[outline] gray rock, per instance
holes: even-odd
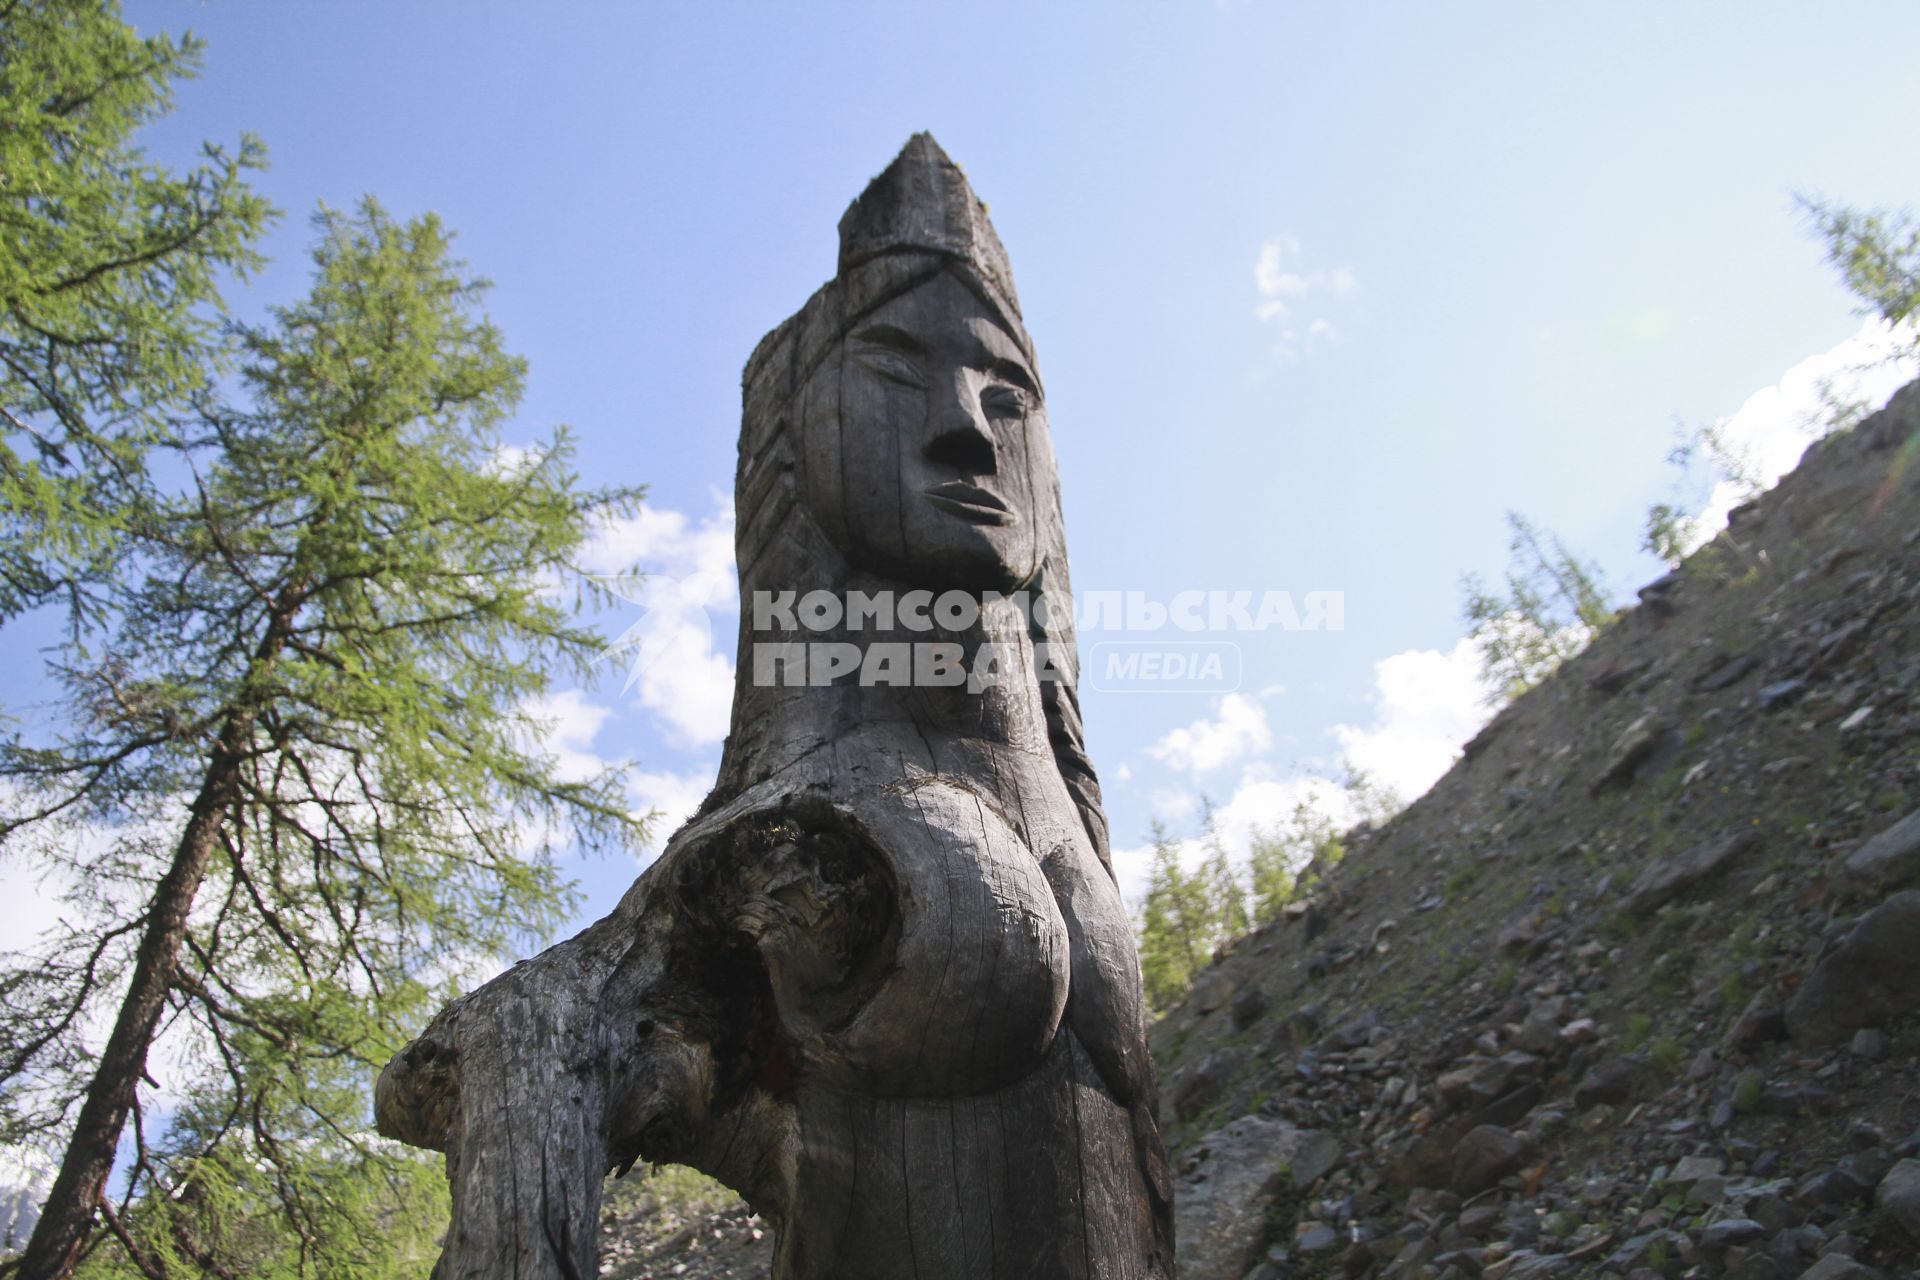
[[[1766,1191],[1747,1200],[1744,1211],[1751,1218],[1760,1222],[1771,1232],[1782,1232],[1799,1225],[1804,1215],[1781,1195],[1773,1191]]]
[[[1729,1028],[1726,1039],[1728,1045],[1736,1049],[1750,1051],[1764,1044],[1788,1038],[1788,1032],[1784,1009],[1771,1002],[1771,993],[1763,991],[1755,996]]]
[[[1479,1125],[1468,1132],[1454,1148],[1452,1187],[1461,1196],[1473,1196],[1496,1185],[1501,1179],[1520,1170],[1531,1150],[1531,1144],[1523,1137],[1495,1125]]]
[[[1283,1051],[1300,1049],[1311,1043],[1319,1034],[1324,1021],[1324,1009],[1319,1003],[1310,1003],[1296,1009],[1282,1020],[1275,1034],[1271,1036],[1272,1048]]]
[[[1920,1242],[1920,1159],[1908,1158],[1897,1162],[1880,1182],[1875,1192],[1875,1203],[1880,1212],[1897,1224],[1913,1241]]]
[[[1627,892],[1622,904],[1628,912],[1643,914],[1657,909],[1690,887],[1725,869],[1732,862],[1761,845],[1759,834],[1749,827],[1714,837],[1677,857],[1659,860],[1644,870]]]
[[[1273,1199],[1289,1187],[1303,1189],[1332,1169],[1341,1155],[1340,1144],[1329,1135],[1257,1116],[1246,1116],[1204,1137],[1196,1148],[1201,1157],[1175,1187],[1176,1220],[1180,1223],[1176,1257],[1178,1274],[1185,1280],[1239,1280],[1256,1261]]]
[[[1770,1084],[1763,1088],[1760,1099],[1761,1114],[1791,1118],[1824,1113],[1832,1108],[1832,1095],[1817,1085]]]
[[[1503,1095],[1476,1113],[1474,1119],[1479,1124],[1510,1128],[1519,1125],[1545,1097],[1545,1088],[1539,1081],[1530,1081]]]
[[[1780,1230],[1769,1243],[1768,1250],[1770,1255],[1788,1263],[1801,1263],[1816,1256],[1826,1237],[1824,1232],[1812,1224],[1805,1224]]]
[[[1807,1175],[1796,1185],[1793,1195],[1794,1203],[1806,1208],[1826,1206],[1841,1206],[1866,1200],[1874,1190],[1872,1183],[1863,1180],[1850,1171],[1840,1167]]]
[[[1895,1161],[1884,1152],[1868,1149],[1843,1156],[1836,1164],[1836,1168],[1849,1174],[1862,1183],[1870,1190],[1875,1189],[1891,1170]]]
[[[1702,1180],[1719,1178],[1725,1171],[1725,1162],[1717,1157],[1687,1156],[1679,1160],[1668,1175],[1665,1183],[1669,1189],[1684,1193]]]
[[[1755,696],[1755,701],[1761,710],[1772,710],[1787,705],[1799,697],[1807,687],[1805,679],[1792,678],[1763,687]]]
[[[1510,921],[1499,930],[1494,939],[1497,948],[1503,951],[1523,951],[1530,947],[1539,935],[1540,921],[1538,912],[1530,909]]]
[[[1230,1016],[1235,1031],[1243,1031],[1264,1016],[1270,1006],[1269,998],[1258,987],[1250,987],[1236,994],[1230,1005]]]
[[[1844,879],[1855,886],[1887,886],[1911,881],[1920,876],[1920,810],[1916,810],[1890,827],[1880,832],[1851,853],[1842,864],[1841,873]]]
[[[1729,687],[1739,682],[1759,666],[1759,659],[1749,652],[1737,655],[1718,655],[1692,682],[1692,688],[1701,692],[1715,692]]]
[[[1374,1032],[1380,1025],[1378,1014],[1369,1009],[1344,1022],[1327,1036],[1329,1045],[1336,1050],[1349,1051],[1360,1048],[1369,1042]]]
[[[1461,1065],[1439,1077],[1433,1088],[1451,1107],[1484,1107],[1492,1104],[1509,1093],[1520,1076],[1533,1073],[1539,1060],[1527,1053],[1509,1053],[1496,1058],[1467,1060]]]
[[[1829,1254],[1819,1259],[1799,1276],[1799,1280],[1884,1280],[1883,1273],[1875,1268],[1864,1265],[1840,1254]]]
[[[1502,1273],[1502,1280],[1542,1280],[1570,1273],[1576,1264],[1566,1256],[1558,1254],[1543,1254],[1522,1249],[1509,1256],[1509,1262]]]
[[[1614,742],[1606,762],[1589,788],[1594,795],[1610,787],[1628,785],[1639,768],[1656,751],[1671,732],[1669,724],[1657,716],[1650,714],[1640,717],[1627,726]]]
[[[1609,1060],[1598,1065],[1589,1072],[1574,1089],[1573,1100],[1576,1108],[1583,1111],[1597,1105],[1606,1104],[1617,1105],[1628,1100],[1645,1064],[1644,1059],[1634,1056],[1626,1056]]]
[[[1200,1061],[1180,1071],[1170,1083],[1169,1091],[1175,1115],[1182,1120],[1190,1119],[1206,1110],[1220,1095],[1240,1070],[1246,1059],[1245,1050],[1228,1047],[1216,1050]]]
[[[1556,1049],[1560,1042],[1560,1023],[1551,1010],[1544,1007],[1536,1007],[1520,1027],[1513,1042],[1518,1049],[1535,1054],[1547,1054]]]
[[[1237,982],[1232,974],[1216,964],[1201,972],[1186,999],[1185,1007],[1196,1014],[1205,1015],[1228,1004],[1237,991]]]
[[[1819,1045],[1845,1043],[1857,1028],[1879,1026],[1899,1015],[1920,1010],[1920,965],[1913,961],[1920,952],[1920,891],[1907,891],[1893,895],[1863,917],[1835,950],[1823,958],[1804,982],[1787,1011],[1787,1025],[1795,1040],[1806,1044]]]
[[[1484,1240],[1490,1237],[1501,1216],[1500,1208],[1492,1205],[1480,1204],[1461,1212],[1457,1225],[1463,1234],[1475,1240]]]
[[[1659,1252],[1665,1255],[1670,1266],[1677,1268],[1681,1250],[1691,1247],[1691,1243],[1685,1235],[1675,1231],[1661,1229],[1634,1236],[1625,1241],[1600,1264],[1603,1272],[1629,1273],[1648,1264],[1649,1253]],[[1661,1247],[1657,1252],[1654,1247],[1657,1242]]]
[[[1410,1280],[1421,1273],[1422,1269],[1436,1255],[1437,1247],[1431,1237],[1423,1237],[1407,1244],[1399,1251],[1381,1272],[1382,1280]],[[1186,1280],[1184,1271],[1180,1280]]]
[[[1794,1280],[1795,1273],[1786,1266],[1767,1254],[1751,1250],[1735,1250],[1729,1256],[1725,1270],[1721,1273],[1721,1280]],[[1733,1254],[1745,1255],[1736,1259]]]
[[[1855,1032],[1849,1045],[1849,1052],[1854,1056],[1869,1061],[1880,1061],[1886,1056],[1888,1045],[1887,1036],[1881,1031],[1874,1028],[1863,1028]]]
[[[1749,1218],[1729,1218],[1710,1224],[1702,1231],[1702,1243],[1705,1248],[1717,1250],[1752,1244],[1765,1238],[1769,1233],[1764,1224]]]
[[[1865,1247],[1865,1242],[1857,1236],[1844,1232],[1831,1238],[1819,1251],[1821,1257],[1836,1254],[1856,1259]]]
[[[1314,1221],[1297,1224],[1293,1243],[1296,1252],[1306,1255],[1323,1253],[1334,1248],[1339,1242],[1339,1234],[1330,1224]]]
[[[1589,687],[1596,692],[1609,696],[1623,689],[1635,679],[1648,671],[1651,664],[1647,659],[1620,660],[1615,659],[1598,669],[1589,679]]]

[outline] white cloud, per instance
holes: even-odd
[[[633,661],[644,664],[632,677],[638,702],[659,721],[667,737],[678,745],[696,748],[721,743],[729,730],[734,681],[734,662],[715,650],[713,629],[688,622],[653,627],[644,649]]]
[[[1189,789],[1162,788],[1153,790],[1149,797],[1149,805],[1154,818],[1174,824],[1187,819],[1197,811],[1199,804],[1197,796]]]
[[[571,689],[541,697],[528,707],[528,714],[543,725],[541,746],[556,759],[556,772],[563,781],[584,781],[605,769],[607,762],[592,751],[593,741],[613,709],[589,701],[581,690]]]
[[[1372,719],[1366,724],[1337,724],[1332,731],[1346,764],[1410,802],[1422,795],[1454,765],[1461,748],[1492,716],[1477,641],[1465,636],[1447,650],[1408,650],[1375,663]],[[1720,426],[1762,482],[1770,485],[1793,466],[1838,402],[1875,408],[1919,371],[1912,356],[1895,363],[1886,358],[1903,346],[1911,352],[1916,336],[1871,319],[1856,336],[1794,366],[1774,385],[1756,393]],[[1237,788],[1213,810],[1217,831],[1228,852],[1244,867],[1255,832],[1285,826],[1302,803],[1344,829],[1362,817],[1339,781],[1312,773],[1280,778],[1256,758],[1244,767]],[[1263,708],[1241,694],[1222,697],[1215,716],[1172,731],[1148,748],[1149,755],[1172,768],[1199,774],[1265,750],[1271,743]],[[1200,806],[1192,791],[1156,790],[1149,795],[1153,815],[1181,827],[1175,834],[1181,862],[1192,869],[1206,853],[1192,821]],[[1146,890],[1154,850],[1148,843],[1113,850],[1114,868],[1127,902],[1137,903]],[[1264,292],[1278,299],[1300,286],[1283,267],[1288,254],[1298,254],[1298,243],[1284,236],[1264,248],[1256,273]],[[1743,495],[1725,485],[1713,494],[1705,515],[1716,530]],[[1261,699],[1281,694],[1280,685],[1261,689]]]
[[[725,629],[715,627],[711,615],[737,613],[738,595],[733,554],[734,513],[730,500],[716,493],[714,512],[696,524],[680,511],[646,506],[632,516],[605,522],[583,558],[588,567],[602,574],[620,597],[639,608],[637,617],[628,609],[615,621],[625,627],[609,649],[608,659],[626,670],[626,689],[634,690],[638,704],[652,714],[670,740],[685,747],[704,747],[720,742],[728,732],[734,678],[733,661],[715,645],[726,640]]]
[[[1369,725],[1339,725],[1333,731],[1347,764],[1409,801],[1423,793],[1452,765],[1460,747],[1488,718],[1477,647],[1472,639],[1462,639],[1449,651],[1416,650],[1393,655],[1375,664],[1374,717]],[[1244,868],[1256,833],[1286,828],[1302,804],[1344,831],[1363,817],[1343,782],[1315,772],[1281,776],[1265,761],[1249,758],[1232,793],[1213,809],[1215,828],[1230,856]],[[1228,694],[1217,703],[1215,716],[1172,731],[1148,748],[1148,754],[1172,768],[1198,775],[1236,760],[1256,756],[1272,744],[1263,706],[1242,694]],[[1195,788],[1155,790],[1149,796],[1152,815],[1177,829],[1179,857],[1191,869],[1206,853],[1194,822],[1200,806]],[[1145,891],[1153,859],[1151,844],[1114,850],[1114,868],[1127,902],[1134,903]]]
[[[637,813],[653,813],[649,836],[642,848],[647,851],[643,861],[651,861],[675,832],[697,809],[712,787],[716,772],[711,766],[684,772],[644,772],[631,775],[631,792]]]
[[[1330,817],[1343,829],[1359,821],[1361,815],[1355,810],[1344,788],[1330,778],[1311,774],[1284,778],[1270,777],[1257,768],[1248,770],[1235,792],[1215,810],[1216,828],[1229,851],[1247,851],[1256,833],[1274,830],[1291,819],[1299,805]]]
[[[1173,768],[1199,775],[1271,746],[1271,737],[1265,710],[1258,702],[1239,693],[1223,695],[1216,705],[1216,718],[1198,720],[1185,727],[1175,729],[1147,748],[1148,754]]]
[[[1459,640],[1450,651],[1412,650],[1386,657],[1375,665],[1374,718],[1370,726],[1338,725],[1332,730],[1349,765],[1394,790],[1402,799],[1410,801],[1427,791],[1451,766],[1461,747],[1491,716],[1481,675],[1479,647],[1471,637]]]
[[[1458,641],[1450,651],[1418,650],[1393,655],[1375,664],[1375,715],[1371,725],[1338,725],[1332,730],[1348,763],[1411,800],[1426,792],[1452,765],[1461,746],[1491,718],[1478,645],[1471,636]],[[1790,368],[1777,383],[1748,397],[1739,410],[1719,424],[1719,432],[1753,478],[1768,487],[1795,466],[1806,447],[1832,419],[1836,405],[1861,405],[1872,410],[1920,370],[1911,354],[1916,335],[1910,326],[1897,331],[1876,318],[1868,320],[1855,336]],[[1727,511],[1747,498],[1744,488],[1724,479],[1714,489],[1698,522],[1700,542],[1725,527]],[[1909,354],[1902,361],[1889,358],[1904,347]]]
[[[715,491],[713,512],[695,525],[684,512],[657,506],[643,506],[631,516],[605,520],[592,536],[581,561],[591,571],[611,576],[639,571],[656,592],[671,585],[674,600],[716,611],[737,611],[738,597],[734,560],[735,515],[731,498]]]
[[[61,869],[29,864],[29,860],[21,855],[0,859],[0,940],[0,946],[8,950],[23,950],[32,946],[58,921],[60,900],[71,887],[71,879]]]
[[[1920,373],[1920,363],[1912,354],[1918,337],[1911,323],[1896,328],[1876,317],[1867,320],[1858,333],[1825,352],[1805,359],[1788,370],[1777,383],[1750,395],[1738,411],[1716,424],[1715,432],[1747,477],[1762,487],[1770,487],[1795,467],[1810,442],[1819,436],[1838,411],[1877,410],[1893,392]],[[1691,528],[1687,550],[1703,544],[1725,528],[1729,512],[1750,497],[1749,488],[1736,479],[1718,478]]]
[[[491,459],[489,469],[498,475],[513,475],[527,469],[546,455],[540,448],[503,443],[496,446]]]
[[[1277,831],[1290,822],[1300,804],[1331,818],[1340,830],[1360,820],[1346,791],[1334,780],[1313,774],[1278,779],[1257,764],[1247,769],[1229,799],[1214,806],[1215,831],[1236,865],[1245,868],[1256,833]],[[1173,828],[1180,863],[1190,871],[1198,866],[1208,851],[1193,819],[1200,807],[1192,793],[1155,792],[1152,798],[1156,816]],[[1154,851],[1149,843],[1112,850],[1113,867],[1125,902],[1137,904],[1147,889]]]
[[[1344,296],[1357,288],[1357,279],[1351,268],[1307,269],[1302,262],[1303,248],[1298,238],[1284,233],[1262,244],[1256,256],[1253,275],[1258,297],[1253,314],[1262,322],[1283,322],[1274,351],[1289,361],[1338,336],[1335,324],[1326,316],[1312,316],[1302,328],[1291,319],[1294,309],[1316,295],[1328,298]]]
[[[1263,297],[1287,296],[1294,292],[1293,283],[1298,277],[1285,269],[1284,265],[1289,258],[1297,258],[1303,248],[1296,237],[1284,233],[1261,246],[1256,259],[1255,270],[1256,286]]]
[[[1149,884],[1153,851],[1149,844],[1110,849],[1110,855],[1113,869],[1123,901],[1131,908],[1141,901]]]

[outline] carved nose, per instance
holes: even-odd
[[[928,435],[923,451],[932,460],[970,475],[994,474],[997,470],[997,453],[995,437],[981,405],[978,390],[970,373],[963,370],[954,373],[933,397],[929,409]]]

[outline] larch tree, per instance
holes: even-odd
[[[0,13],[0,622],[45,602],[85,608],[94,576],[110,568],[120,534],[146,488],[143,461],[173,413],[209,384],[218,351],[219,284],[256,263],[252,247],[271,211],[246,185],[265,153],[250,137],[230,151],[208,145],[204,163],[182,174],[148,162],[131,141],[140,126],[168,111],[173,83],[196,72],[202,47],[193,38],[141,37],[121,19],[118,4],[86,0],[7,0]]]
[[[1909,323],[1920,310],[1920,221],[1911,210],[1866,210],[1801,195],[1797,201],[1812,223],[1815,234],[1826,244],[1828,260],[1839,272],[1848,287],[1872,312],[1892,326]],[[1910,333],[1905,347],[1910,353],[1915,341]]]
[[[1140,903],[1137,942],[1145,996],[1149,1008],[1163,1013],[1184,996],[1197,974],[1207,965],[1218,931],[1216,913],[1205,875],[1185,870],[1180,861],[1181,844],[1156,818],[1152,830],[1152,860],[1148,888]]]
[[[503,449],[498,432],[522,390],[523,362],[507,354],[437,219],[398,222],[369,200],[355,214],[321,211],[312,292],[259,327],[237,328],[236,404],[202,400],[193,430],[178,437],[184,491],[142,508],[114,574],[101,581],[104,626],[81,629],[55,660],[67,719],[44,739],[0,747],[0,773],[15,811],[0,824],[5,846],[70,886],[59,929],[0,974],[0,1140],[63,1140],[59,1175],[18,1270],[34,1280],[68,1276],[90,1248],[105,1272],[376,1276],[405,1263],[386,1248],[396,1206],[439,1191],[367,1131],[371,1076],[471,966],[551,929],[569,900],[551,856],[556,844],[615,846],[641,834],[618,769],[571,777],[542,746],[538,701],[557,673],[585,671],[602,649],[561,584],[594,519],[637,502],[636,489],[581,489],[564,431],[536,450]],[[168,1045],[167,1115],[156,1115],[147,1055],[163,1034]]]
[[[1612,623],[1614,616],[1599,569],[1570,552],[1558,537],[1514,511],[1508,511],[1510,561],[1503,591],[1491,589],[1474,574],[1463,575],[1464,615],[1479,646],[1483,676],[1491,703],[1501,706],[1546,679],[1563,661],[1580,653],[1593,638]]]

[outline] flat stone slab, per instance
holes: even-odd
[[[1842,874],[1846,880],[1860,886],[1890,886],[1920,878],[1920,808],[1874,836],[1848,856],[1842,865]]]
[[[1820,961],[1801,986],[1787,1010],[1788,1030],[1802,1044],[1827,1045],[1847,1043],[1858,1028],[1883,1026],[1888,1020],[1920,1009],[1920,927],[1920,890],[1895,893],[1863,917],[1840,945]]]
[[[1340,1144],[1330,1135],[1258,1116],[1245,1116],[1204,1137],[1195,1149],[1202,1153],[1198,1164],[1176,1184],[1177,1274],[1184,1280],[1239,1280],[1258,1258],[1275,1198],[1290,1189],[1303,1190],[1334,1167],[1341,1154]]]

